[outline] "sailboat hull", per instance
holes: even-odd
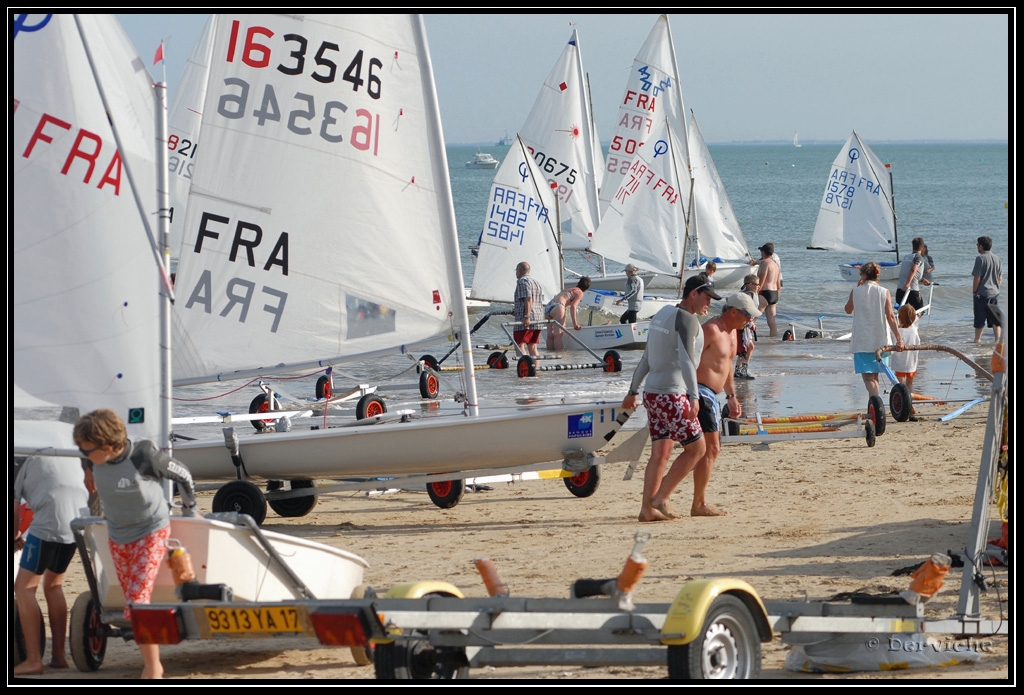
[[[739,289],[742,285],[743,278],[746,274],[758,272],[756,266],[752,266],[747,262],[717,262],[717,268],[714,278],[714,286],[719,289]],[[680,286],[679,278],[674,276],[640,272],[640,276],[644,281],[645,290],[666,293],[678,293]],[[625,274],[614,274],[601,277],[591,277],[591,289],[621,292],[625,286]],[[685,271],[684,280],[703,271],[703,268],[692,268]],[[567,286],[570,280],[566,278]]]
[[[385,422],[355,426],[277,433],[255,434],[239,438],[239,453],[249,477],[265,479],[302,479],[418,475],[448,472],[478,472],[564,460],[592,453],[609,443],[607,439],[622,426],[615,421],[621,410],[618,403],[590,403],[578,405],[509,408],[513,411],[470,418],[461,414],[428,416],[409,422]],[[186,465],[197,480],[235,480],[237,471],[223,439],[175,443],[174,456]]]
[[[598,352],[611,349],[643,349],[646,345],[650,321],[640,321],[632,324],[583,325],[579,331],[570,329],[572,335],[576,337],[581,343],[593,351]]]

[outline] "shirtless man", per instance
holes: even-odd
[[[778,337],[776,321],[776,306],[778,302],[781,288],[780,279],[781,275],[779,266],[772,257],[774,253],[774,245],[769,242],[758,248],[762,255],[757,274],[761,288],[759,294],[767,300],[767,306],[764,312],[769,330],[769,337],[773,338]]]
[[[727,298],[722,315],[703,323],[704,344],[697,370],[700,398],[698,416],[705,439],[705,453],[693,470],[694,493],[690,516],[719,516],[727,514],[706,502],[706,493],[713,466],[721,450],[719,423],[722,417],[717,395],[724,390],[730,418],[742,417],[742,407],[735,395],[733,362],[736,356],[737,344],[736,332],[741,330],[753,319],[759,317],[761,313],[755,300],[746,293],[741,291]]]

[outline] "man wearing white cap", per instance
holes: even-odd
[[[632,264],[625,265],[626,283],[626,288],[625,295],[615,303],[620,306],[623,302],[627,302],[627,310],[620,319],[620,324],[636,323],[638,314],[642,301],[644,289],[644,283],[638,274],[638,269],[636,265]]]
[[[761,315],[758,303],[747,294],[741,291],[728,297],[722,314],[703,323],[704,344],[697,369],[697,377],[700,396],[700,405],[698,416],[705,439],[705,453],[693,470],[694,494],[690,516],[719,516],[727,514],[706,502],[706,493],[713,466],[721,450],[720,433],[721,410],[717,395],[724,390],[730,418],[742,417],[742,407],[735,394],[733,365],[737,348],[736,332]]]

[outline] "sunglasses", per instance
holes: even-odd
[[[78,448],[83,457],[89,457],[93,453],[103,447],[95,447],[91,449],[86,449],[80,446]]]

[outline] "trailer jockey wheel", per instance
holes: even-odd
[[[249,407],[249,413],[260,413],[270,411],[269,399],[265,393],[261,393],[252,400]],[[262,432],[273,427],[274,419],[268,419],[264,420],[251,420],[253,426],[258,432]]]
[[[605,354],[603,359],[604,365],[604,370],[606,373],[621,372],[622,368],[622,362],[619,353],[614,350],[608,350]]]
[[[380,415],[388,411],[384,402],[380,397],[373,394],[366,394],[358,401],[357,406],[356,419],[359,420]]]
[[[524,355],[519,358],[517,365],[517,375],[522,378],[536,376],[536,364],[534,359],[528,355]]]
[[[320,376],[316,384],[315,391],[315,395],[317,399],[330,399],[332,395],[332,391],[330,378],[326,376]]]
[[[598,488],[600,481],[600,474],[598,466],[592,466],[585,471],[573,474],[572,476],[563,478],[563,481],[567,489],[575,496],[581,498],[592,496]]]
[[[497,351],[490,354],[487,359],[487,364],[490,369],[507,369],[509,365],[508,357],[502,352],[497,352]]]
[[[436,375],[429,371],[421,371],[419,379],[419,390],[422,398],[433,399],[438,398],[439,390],[439,381]]]

